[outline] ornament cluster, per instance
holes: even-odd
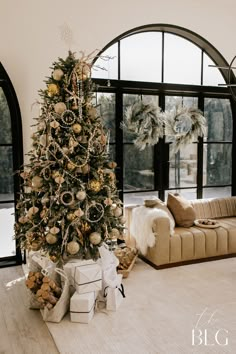
[[[107,132],[103,131],[102,118],[98,116],[93,95],[93,85],[90,77],[91,67],[91,58],[83,56],[78,60],[70,51],[68,57],[64,60],[60,58],[53,65],[51,75],[46,82],[46,89],[40,91],[40,111],[39,116],[35,118],[35,131],[32,136],[32,148],[29,152],[29,161],[19,173],[22,182],[22,186],[17,205],[17,221],[15,225],[15,234],[20,247],[24,249],[45,251],[54,262],[76,255],[80,258],[91,258],[96,259],[98,255],[98,246],[106,239],[115,237],[122,238],[125,220],[123,216],[122,204],[117,191],[115,169],[117,164],[109,159],[109,147],[107,143]]]

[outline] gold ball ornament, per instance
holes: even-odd
[[[35,189],[37,189],[41,187],[42,187],[43,183],[43,179],[39,176],[34,176],[32,179],[31,184],[32,182],[32,187]]]
[[[120,217],[122,214],[123,213],[121,208],[118,207],[113,210],[113,215],[116,217]]]
[[[59,81],[61,80],[64,74],[64,72],[60,69],[56,69],[54,70],[52,75],[54,80]]]
[[[76,194],[76,199],[81,200],[79,201],[83,201],[86,197],[86,192],[84,191],[78,191]]]
[[[46,240],[48,244],[54,244],[56,243],[58,239],[56,235],[49,232],[46,236]]]
[[[75,168],[76,167],[73,163],[69,162],[67,165],[67,169],[70,171],[73,171]]]
[[[70,255],[74,255],[78,253],[80,248],[80,244],[79,246],[78,242],[74,241],[70,241],[67,245],[66,249],[67,251]]]
[[[89,181],[88,185],[89,189],[95,192],[99,192],[101,189],[101,185],[100,181],[93,179]]]
[[[101,235],[100,233],[96,232],[92,232],[89,236],[90,243],[94,245],[98,245],[101,241],[102,240]]]
[[[66,217],[68,221],[73,221],[76,217],[77,216],[73,213],[72,212],[68,213]]]
[[[62,114],[67,108],[64,102],[59,102],[55,104],[54,107],[54,111],[59,114]]]
[[[82,130],[82,126],[78,123],[75,124],[74,125],[73,123],[72,128],[75,134],[79,134]]]
[[[59,94],[59,88],[56,84],[52,83],[48,85],[48,90],[47,88],[48,94],[49,95],[47,96],[52,97]]]

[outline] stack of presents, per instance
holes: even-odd
[[[45,308],[41,309],[42,314],[45,321],[59,322],[68,310],[70,313],[70,318],[72,322],[89,323],[93,317],[96,310],[105,309],[109,311],[116,311],[120,305],[125,296],[122,281],[122,274],[117,274],[117,269],[119,261],[112,251],[111,252],[105,244],[99,248],[100,258],[96,261],[90,260],[70,259],[58,272],[61,278],[62,295],[55,307],[50,311]],[[54,315],[50,317],[50,312]],[[62,302],[67,305],[59,304]],[[50,267],[46,267],[51,271]],[[35,260],[39,257],[34,257]],[[43,273],[46,269],[42,270]],[[58,313],[55,313],[58,309]]]

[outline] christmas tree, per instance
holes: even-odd
[[[79,60],[70,51],[68,56],[65,60],[61,58],[53,64],[51,76],[46,79],[46,89],[39,91],[41,106],[39,117],[36,118],[35,131],[32,137],[32,148],[29,152],[29,162],[19,171],[22,182],[22,187],[16,207],[17,211],[15,227],[16,238],[21,249],[42,250],[55,262],[61,259],[65,260],[69,257],[89,258],[96,259],[98,255],[98,248],[104,240],[111,238],[122,238],[125,220],[122,214],[122,203],[118,196],[115,173],[116,163],[109,160],[109,153],[108,134],[104,130],[101,119],[98,115],[93,96],[94,88],[90,75],[92,63],[91,57],[82,55]]]

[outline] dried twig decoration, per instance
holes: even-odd
[[[199,135],[201,138],[206,132],[206,120],[201,111],[193,107],[189,108],[180,106],[177,106],[174,110],[164,113],[165,127],[165,135],[174,137],[175,143],[174,152],[176,153],[180,148],[189,144],[198,139]]]
[[[134,133],[136,137],[134,143],[140,150],[144,150],[146,146],[150,146],[155,145],[158,141],[160,137],[163,137],[163,115],[160,108],[152,103],[145,103],[142,101],[138,101],[133,104],[126,109],[124,120],[121,125],[122,128],[128,132]]]

